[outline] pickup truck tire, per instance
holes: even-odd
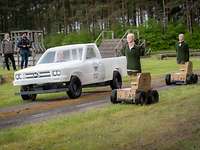
[[[82,93],[82,86],[81,82],[79,78],[75,76],[72,76],[69,84],[67,93],[70,98],[73,99],[80,97]]]
[[[35,101],[37,96],[36,94],[33,94],[29,95],[21,95],[22,99],[25,100],[30,100]]]
[[[36,94],[22,95],[21,93],[21,95],[22,99],[26,101],[26,100],[30,100],[35,101],[36,100],[37,94]],[[20,92],[28,91],[29,89],[29,87],[27,86],[22,86],[20,90]]]
[[[110,85],[113,91],[115,89],[120,89],[122,86],[122,79],[120,73],[118,71],[114,71],[113,74],[113,78],[110,83]]]

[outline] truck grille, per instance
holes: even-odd
[[[29,73],[25,73],[25,77],[23,78],[27,79],[40,78],[51,77],[51,75],[49,71],[45,71],[43,72],[35,72]]]

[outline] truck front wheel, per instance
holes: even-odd
[[[35,101],[37,96],[36,94],[21,94],[22,99],[25,100],[30,100]],[[22,86],[20,90],[20,92],[25,92],[30,90],[30,87],[28,86]]]
[[[67,93],[70,98],[73,99],[80,97],[82,93],[82,86],[81,82],[78,77],[74,76],[72,76],[69,84]]]
[[[116,71],[114,71],[113,75],[113,79],[111,80],[110,85],[113,91],[115,89],[120,89],[122,86],[122,79],[120,73]]]

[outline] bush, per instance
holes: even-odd
[[[62,42],[62,45],[72,44],[85,43],[93,42],[92,34],[88,32],[84,31],[80,31],[82,32],[73,32],[69,34],[66,36],[65,37]]]
[[[65,35],[63,34],[53,34],[45,36],[44,41],[45,47],[48,48],[58,46],[60,46],[62,42],[65,37]]]
[[[79,32],[73,32],[66,35],[62,34],[63,33],[57,34],[51,34],[46,36],[44,40],[44,43],[47,49],[48,48],[58,46],[71,44],[86,43],[93,42],[93,38],[91,37],[93,37],[91,33],[85,31],[81,31]]]

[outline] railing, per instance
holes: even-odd
[[[130,34],[130,30],[127,30],[118,43],[114,49],[115,51],[116,56],[119,56],[120,55],[119,48],[121,44],[122,44],[124,39],[127,35],[129,32]]]
[[[124,40],[126,37],[128,33],[134,33],[136,37],[139,41],[139,43],[138,43],[140,47],[144,47],[145,49],[146,45],[146,41],[144,40],[139,40],[140,38],[139,30],[135,29],[130,29],[126,30],[126,31],[117,44],[114,48],[115,54],[115,56],[120,56],[121,53],[120,52],[122,46],[123,48]],[[102,31],[99,35],[95,41],[95,42],[98,46],[100,44],[100,40],[105,39],[114,39],[114,31]],[[145,54],[149,54],[151,50],[152,49],[147,49],[149,50],[145,51]]]
[[[102,31],[99,35],[95,41],[95,42],[98,46],[99,42],[99,40],[102,39],[110,39],[110,38],[106,37],[106,35],[109,36],[107,35],[111,33],[111,40],[112,39],[114,39],[114,31]]]

